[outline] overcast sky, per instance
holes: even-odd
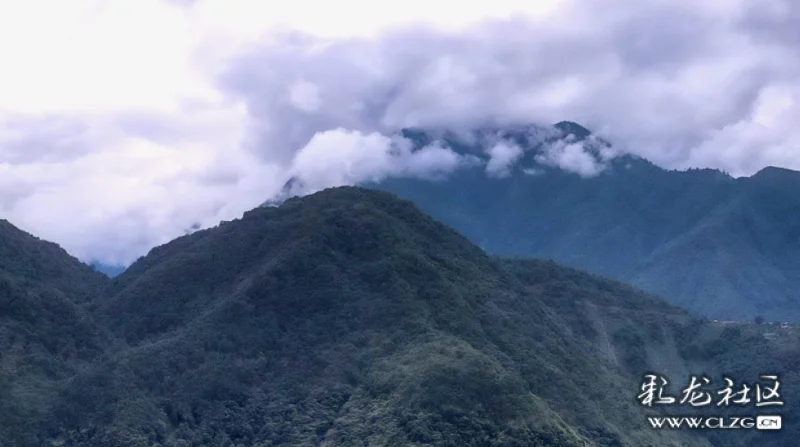
[[[747,176],[767,165],[800,168],[800,2],[773,0],[560,0],[467,2],[407,0],[403,2],[215,0],[0,0],[0,216],[44,239],[53,240],[81,259],[125,264],[197,224],[204,227],[235,218],[272,196],[291,174],[301,172],[331,186],[390,174],[419,175],[451,170],[458,157],[445,148],[431,147],[421,154],[393,150],[392,133],[403,126],[465,126],[490,120],[551,124],[563,120],[577,121],[628,150],[669,168],[712,167]],[[499,147],[496,154],[513,157],[513,148]]]

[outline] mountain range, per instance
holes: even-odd
[[[449,148],[467,160],[451,174],[425,178],[387,178],[362,185],[386,190],[413,201],[424,211],[461,232],[486,251],[496,255],[544,258],[632,284],[663,297],[699,315],[722,320],[752,320],[759,316],[768,320],[800,321],[800,173],[770,166],[749,177],[735,178],[721,171],[709,169],[665,170],[642,158],[622,152],[577,123],[561,122],[554,126],[504,126],[455,131],[438,129],[404,129],[400,134],[418,150],[434,145]],[[284,190],[284,197],[302,193],[303,178],[293,178]]]
[[[341,187],[287,200],[281,206],[256,208],[239,219],[189,234],[154,249],[112,280],[52,244],[30,236],[2,220],[0,226],[0,446],[390,446],[633,446],[788,446],[799,436],[797,411],[800,357],[795,330],[774,328],[765,324],[722,325],[694,317],[679,307],[627,285],[548,261],[491,256],[457,231],[429,217],[411,202],[372,188]],[[784,430],[769,433],[755,430],[655,430],[647,424],[646,417],[670,412],[642,406],[636,399],[644,373],[657,371],[682,384],[690,374],[705,374],[719,382],[724,375],[748,382],[767,372],[780,375],[785,406],[768,412],[784,416]],[[752,414],[755,408],[729,410]]]

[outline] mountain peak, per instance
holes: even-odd
[[[778,375],[788,371],[796,351],[773,351],[759,333],[722,331],[635,289],[550,262],[492,258],[454,230],[420,211],[417,205],[386,192],[354,187],[337,187],[248,212],[241,218],[183,236],[155,249],[106,287],[91,306],[78,306],[47,283],[32,288],[0,269],[0,336],[14,344],[0,358],[0,391],[17,398],[3,400],[0,406],[0,443],[12,445],[129,445],[134,438],[153,446],[161,439],[176,445],[352,445],[365,438],[375,445],[471,445],[477,438],[483,445],[604,446],[679,445],[689,447],[710,447],[707,441],[678,431],[648,429],[639,404],[618,397],[636,389],[635,379],[655,369],[671,377],[685,377],[699,365],[716,378],[722,372],[707,365],[725,364],[724,373],[739,377],[767,366]],[[774,444],[748,438],[721,439],[725,446],[783,445],[797,433],[785,429]],[[547,210],[536,200],[556,194],[530,194],[522,207],[539,221]],[[492,218],[484,233],[507,233],[511,228]],[[540,231],[521,224],[524,234],[515,244],[534,239]],[[795,411],[796,393],[788,392],[786,414]],[[15,260],[2,257],[4,223],[0,223],[0,263]],[[583,220],[600,209],[595,207],[576,217]],[[797,389],[790,373],[787,390]],[[23,235],[30,251],[37,246]],[[474,205],[476,196],[462,196]]]
[[[800,172],[791,169],[773,166],[767,166],[760,170],[752,176],[753,178],[757,177],[768,178],[796,178],[800,177]]]
[[[257,410],[264,421],[279,420],[287,427],[236,434],[238,443],[249,445],[273,444],[316,445],[325,432],[330,445],[352,445],[356,439],[376,439],[375,444],[432,445],[437,438],[453,440],[449,445],[466,445],[476,436],[493,445],[553,445],[579,447],[601,437],[621,446],[653,444],[616,431],[600,435],[583,428],[603,425],[600,415],[582,423],[569,408],[554,410],[544,403],[567,400],[577,408],[618,406],[615,393],[587,398],[582,383],[602,384],[596,388],[618,386],[626,380],[570,335],[540,294],[530,293],[528,288],[559,281],[554,275],[579,275],[549,264],[533,271],[535,264],[513,267],[489,256],[458,233],[421,212],[416,205],[387,192],[355,187],[337,187],[290,199],[279,206],[252,210],[240,219],[172,241],[151,254],[114,284],[117,289],[95,313],[99,322],[136,348],[126,358],[133,366],[101,365],[109,386],[102,390],[109,396],[145,400],[145,413],[165,420],[165,430],[178,430],[179,421],[190,418],[200,427],[177,435],[193,440],[208,432],[230,434]],[[76,432],[105,416],[98,404],[87,411],[70,401]],[[623,287],[607,283],[613,297],[630,295]],[[566,383],[567,395],[546,385],[557,380]],[[80,393],[90,386],[88,379],[70,389]],[[632,416],[639,409],[628,403],[623,411]],[[97,445],[100,432],[84,444]],[[599,285],[582,288],[603,293]],[[134,370],[133,385],[124,382]],[[290,404],[298,411],[285,416]],[[114,414],[119,425],[129,422]],[[93,423],[102,430],[109,422]],[[360,423],[372,417],[379,423]],[[684,314],[666,310],[679,319]]]
[[[578,140],[582,140],[587,138],[593,133],[581,125],[574,122],[568,121],[562,121],[555,124],[554,127],[560,130],[566,135],[574,135]]]
[[[773,166],[767,166],[757,172],[754,176],[765,175],[793,175],[800,174],[800,172],[791,169]]]
[[[800,172],[789,169],[772,166],[767,166],[750,177],[749,180],[754,181],[760,184],[768,186],[789,187],[795,185],[800,185]]]

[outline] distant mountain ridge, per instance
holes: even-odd
[[[476,132],[483,135],[500,135],[500,140],[475,139],[466,144],[464,137],[453,144],[452,134],[415,129],[402,131],[419,147],[439,140],[458,151],[482,155],[483,162],[460,169],[443,181],[402,178],[390,178],[367,186],[391,191],[418,204],[424,211],[456,228],[492,254],[547,258],[634,284],[711,318],[751,320],[758,315],[768,319],[800,321],[800,177],[800,173],[786,169],[769,167],[748,178],[736,178],[713,169],[665,170],[641,158],[616,152],[611,145],[576,123],[562,122],[549,131],[538,127]],[[510,164],[507,175],[488,175],[487,169],[491,164],[491,147],[499,142],[522,145],[523,155]]]
[[[97,271],[109,277],[114,277],[119,275],[125,271],[127,267],[123,266],[104,264],[106,263],[95,262],[90,265]]]
[[[592,134],[585,128],[575,123],[564,121],[552,126],[543,126],[534,124],[496,125],[486,125],[471,129],[456,129],[437,128],[431,129],[409,128],[402,129],[391,136],[398,145],[410,144],[412,153],[433,147],[445,148],[460,156],[460,164],[452,175],[458,175],[467,171],[484,171],[489,177],[502,178],[514,174],[536,175],[549,170],[562,170],[588,177],[598,175],[612,165],[624,166],[628,164],[650,163],[639,157],[618,152],[605,140]],[[307,184],[314,184],[314,179],[306,179],[300,174],[290,177],[276,195],[265,202],[264,206],[276,206],[291,197],[304,195],[317,191]],[[404,175],[398,173],[388,177],[398,178]],[[446,175],[433,175],[439,180]]]

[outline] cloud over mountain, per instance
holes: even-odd
[[[347,1],[331,6],[302,0],[283,7],[257,1],[77,1],[63,4],[39,0],[0,5],[0,55],[5,69],[0,87],[0,215],[36,234],[56,241],[81,258],[126,263],[153,246],[180,234],[197,223],[204,227],[232,218],[276,193],[292,175],[327,184],[392,175],[442,175],[464,161],[455,153],[437,145],[413,154],[392,138],[400,128],[412,126],[463,129],[486,124],[521,123],[551,124],[566,119],[582,123],[619,147],[667,167],[715,167],[743,176],[770,164],[800,169],[800,129],[794,124],[800,113],[800,39],[795,26],[800,7],[788,1],[632,1],[628,0],[521,2],[508,0],[455,10],[444,2],[409,2],[366,6]],[[591,175],[598,171],[578,146],[566,145],[545,151],[541,161]],[[512,147],[496,147],[487,174],[499,175],[515,153]]]

